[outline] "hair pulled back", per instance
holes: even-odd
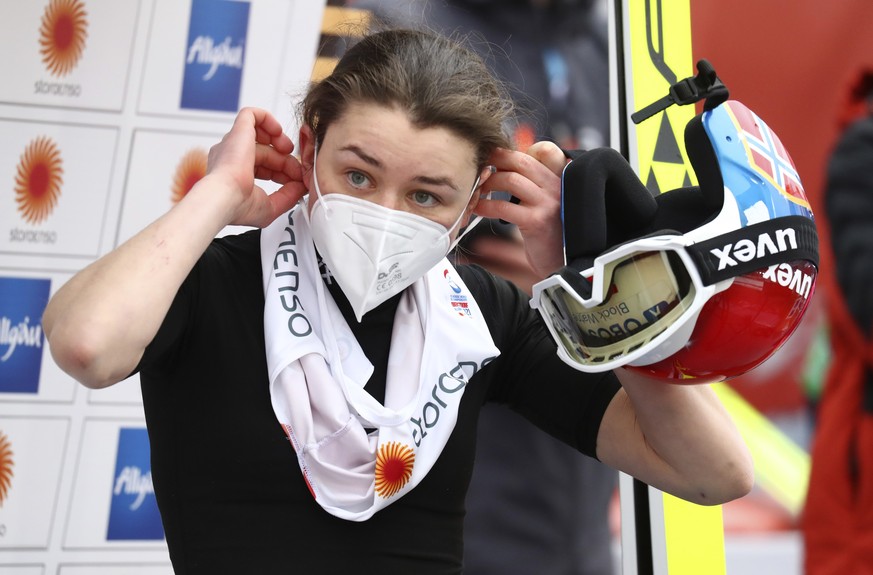
[[[312,86],[302,103],[302,119],[313,131],[317,142],[322,141],[328,127],[343,115],[350,103],[372,103],[398,107],[406,112],[411,123],[420,128],[443,127],[471,143],[476,149],[476,166],[483,167],[495,147],[510,147],[511,143],[505,128],[513,110],[513,105],[501,83],[496,80],[480,57],[457,40],[426,30],[395,29],[370,33],[348,49],[329,76]]]

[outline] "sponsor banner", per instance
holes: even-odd
[[[189,2],[174,0],[156,0],[138,107],[140,114],[204,115],[227,114],[229,119],[238,108],[248,106],[276,109],[276,102],[282,102],[281,110],[289,109],[292,101],[288,86],[279,83],[286,60],[304,61],[293,67],[295,79],[285,81],[294,84],[292,90],[300,90],[309,77],[316,47],[320,11],[308,7],[301,20],[292,18],[298,3],[287,0],[193,0]],[[301,24],[308,27],[302,38],[312,37],[311,49],[300,50],[300,41],[294,39],[295,50],[287,45]]]
[[[121,244],[159,217],[184,197],[193,185],[205,174],[208,149],[221,140],[221,134],[208,135],[191,133],[174,133],[139,130],[134,134],[122,208],[115,245]],[[241,226],[227,226],[218,236],[240,232],[249,229]],[[257,181],[259,185],[269,192],[279,187],[272,182]]]
[[[154,494],[151,471],[149,441],[146,429],[141,427],[134,428],[124,427],[119,430],[119,437],[108,525],[106,538],[110,541],[141,540],[163,540],[164,536],[160,516]]]
[[[0,0],[0,45],[6,55],[0,67],[0,183],[0,269],[0,313],[0,357],[15,347],[0,370],[0,573],[22,575],[57,573],[68,575],[92,574],[169,575],[172,571],[151,488],[138,376],[103,390],[88,390],[56,367],[42,333],[40,303],[46,288],[51,296],[82,266],[110,250],[121,235],[130,236],[169,208],[188,187],[204,154],[229,128],[234,115],[230,105],[264,107],[279,117],[293,138],[293,107],[308,85],[317,47],[325,0],[39,0],[20,2]],[[246,26],[236,17],[225,25],[245,30],[241,68],[221,65],[207,81],[211,65],[199,77],[201,84],[237,69],[239,78],[227,78],[220,95],[193,92],[185,74],[219,56],[228,31],[215,27],[215,38],[197,43],[188,68],[189,44],[212,29],[214,16],[246,7]],[[231,225],[221,234],[243,230]],[[39,350],[24,343],[40,341]]]
[[[0,58],[0,102],[21,103],[82,109],[121,110],[129,77],[133,44],[140,8],[138,0],[120,2],[113,0],[52,0],[21,2],[2,0],[0,4],[0,52],[7,56]]]
[[[0,393],[22,393],[37,394],[39,390],[40,374],[45,345],[45,339],[40,320],[47,304],[51,287],[49,279],[12,278],[0,276]]]
[[[250,3],[243,1],[209,0],[192,0],[186,49],[181,101],[181,108],[233,112],[238,109],[242,75],[245,61]]]
[[[77,495],[70,504],[63,546],[74,549],[125,547],[165,548],[163,531],[152,484],[147,431],[143,422],[132,420],[101,420],[87,419],[82,433],[81,452],[76,469],[73,490]]]
[[[5,575],[42,575],[45,573],[44,566],[40,565],[7,565],[0,563],[0,571]]]
[[[169,133],[138,129],[133,136],[116,244],[122,243],[141,230],[176,204],[205,173],[208,149],[221,140],[222,134]]]
[[[121,573],[125,575],[173,575],[173,570],[170,563],[162,564],[148,564],[140,562],[136,564],[124,564],[120,563],[104,564],[63,564],[59,566],[58,575],[117,575]]]
[[[0,188],[9,191],[0,195],[0,254],[30,254],[96,257],[100,249],[100,238],[104,224],[112,168],[118,137],[117,129],[78,125],[23,122],[0,118]]]
[[[54,363],[44,336],[41,319],[49,297],[68,279],[69,275],[49,274],[7,274],[0,271],[0,401],[46,402],[59,402],[68,403],[72,401],[79,386]]]
[[[69,418],[23,418],[0,414],[0,549],[47,549],[53,526],[57,524],[55,517],[60,474],[64,457],[69,448],[68,442]]]

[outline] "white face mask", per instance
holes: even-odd
[[[338,193],[321,194],[316,174],[316,160],[318,152],[316,147],[313,164],[313,182],[317,198],[310,212],[305,205],[315,246],[352,306],[356,319],[360,322],[363,315],[408,287],[444,258],[462,236],[451,242],[450,234],[460,223],[464,210],[449,229],[440,224],[414,214],[388,208],[369,201]],[[478,217],[464,232],[471,230],[482,217]],[[478,176],[470,194],[472,196],[479,184]]]

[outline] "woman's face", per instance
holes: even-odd
[[[419,215],[450,228],[464,211],[472,211],[479,195],[471,192],[478,175],[475,163],[475,149],[471,143],[442,127],[419,128],[410,123],[405,112],[397,108],[368,103],[352,103],[342,116],[328,127],[323,141],[317,151],[317,178],[321,194],[340,193],[367,200],[389,208]],[[314,204],[315,191],[311,173],[314,144],[310,131],[307,138],[301,137],[303,164],[310,169],[307,183],[311,194],[310,209]],[[480,183],[491,173],[484,169]]]

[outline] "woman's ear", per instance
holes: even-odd
[[[476,187],[471,196],[462,218],[463,225],[468,225],[470,220],[473,216],[473,212],[478,204],[480,199],[480,188],[495,171],[494,167],[490,165],[486,165],[480,172],[478,181]]]
[[[314,162],[316,137],[311,127],[307,125],[303,125],[300,129],[299,136],[299,147],[300,161],[303,171],[303,182],[307,189],[312,189],[312,171]]]
[[[480,170],[479,177],[478,186],[476,187],[481,187],[496,171],[495,166],[491,165],[486,165]],[[477,197],[479,195],[474,193]]]

